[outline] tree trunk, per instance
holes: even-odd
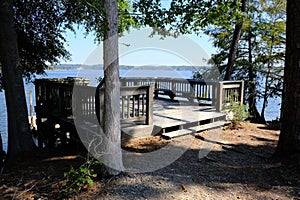
[[[286,41],[286,56],[284,74],[284,88],[283,92],[282,113],[281,112],[282,120],[282,126],[276,153],[279,156],[285,156],[296,153],[300,153],[300,78],[300,36],[300,0],[287,0],[287,21],[286,34],[287,32]]]
[[[268,53],[268,57],[267,66],[268,70],[266,76],[265,84],[265,88],[263,96],[263,103],[261,112],[261,116],[264,121],[265,121],[265,115],[264,117],[266,106],[267,108],[268,98],[268,91],[270,88],[269,79],[271,72],[272,65],[271,61],[271,57],[273,53],[274,36],[272,36],[271,39],[271,46]]]
[[[12,160],[14,156],[22,152],[28,151],[33,149],[34,145],[30,133],[27,108],[25,97],[24,86],[21,69],[20,70],[19,62],[16,31],[14,27],[13,18],[13,0],[2,0],[0,4],[0,24],[1,28],[0,35],[0,60],[2,67],[4,89],[5,91],[7,111],[8,123],[8,160]]]
[[[243,22],[238,22],[235,26],[235,27],[232,40],[230,49],[228,57],[228,63],[227,61],[226,71],[225,75],[224,80],[230,80],[233,72],[233,68],[238,50],[239,41],[241,37]],[[247,0],[242,0],[242,4],[241,9],[242,12],[245,13],[247,8]]]
[[[107,167],[107,171],[112,175],[115,175],[124,169],[123,168],[121,146],[120,116],[120,95],[119,72],[118,45],[118,5],[117,0],[105,0],[105,4],[104,6],[106,11],[107,19],[108,30],[105,36],[104,43],[104,75],[105,79],[104,100],[105,104],[104,115],[104,131],[107,137],[108,141],[105,145],[106,154],[104,157],[105,163]]]
[[[264,121],[262,121],[260,114],[257,109],[256,104],[256,90],[255,81],[256,75],[254,72],[253,65],[252,46],[252,42],[251,40],[252,36],[249,30],[248,41],[248,63],[249,61],[248,70],[248,74],[249,78],[248,85],[248,98],[249,112],[251,116],[251,121],[257,123],[264,123]]]
[[[265,110],[267,106],[268,98],[269,82],[270,71],[270,67],[268,64],[268,69],[265,82],[265,89],[263,95],[263,103],[261,112],[261,116],[262,120],[266,121],[265,118]]]

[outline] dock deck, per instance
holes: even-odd
[[[120,115],[122,134],[122,139],[129,139],[135,137],[148,137],[152,135],[161,135],[164,137],[171,138],[219,127],[226,123],[225,118],[224,109],[229,100],[237,102],[243,102],[243,91],[244,85],[243,81],[221,81],[187,80],[164,78],[121,78],[120,103]],[[52,146],[58,141],[65,143],[78,140],[78,128],[75,121],[83,120],[80,126],[86,132],[95,132],[100,123],[102,126],[104,122],[104,109],[105,107],[103,87],[97,87],[88,86],[88,80],[83,78],[68,78],[64,79],[36,79],[35,83],[36,103],[35,109],[37,118],[37,124],[39,147]],[[56,124],[59,124],[60,130],[56,130]]]
[[[166,137],[170,138],[197,132],[213,128],[218,127],[226,123],[225,121],[225,114],[221,112],[217,112],[213,106],[203,105],[198,104],[185,101],[174,101],[158,99],[155,99],[153,109],[153,125],[141,125],[137,122],[134,124],[122,124],[122,132],[126,134],[130,137],[145,137],[160,134]]]

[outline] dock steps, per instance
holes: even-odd
[[[204,125],[200,125],[183,129],[178,130],[165,133],[162,134],[162,137],[169,139],[186,135],[190,134],[194,134],[198,132],[213,129],[218,128],[228,124],[230,123],[226,121],[217,121],[215,122],[209,123]]]
[[[133,138],[145,138],[153,135],[157,135],[160,132],[161,128],[154,125],[137,125],[135,126],[122,128],[121,130],[122,134],[122,140],[125,140]]]

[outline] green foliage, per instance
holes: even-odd
[[[24,75],[30,79],[30,75],[35,73],[40,74],[44,73],[44,69],[47,67],[46,62],[51,63],[57,63],[61,58],[67,59],[71,56],[66,50],[64,46],[65,39],[64,34],[63,25],[67,19],[63,14],[65,8],[60,4],[53,0],[49,1],[39,1],[29,0],[27,1],[18,0],[14,1],[15,23],[17,33],[19,56]]]
[[[106,19],[106,14],[104,8],[104,0],[97,0],[99,1],[91,0],[65,0],[67,7],[66,14],[69,18],[69,23],[74,24],[80,25],[84,27],[86,34],[91,33],[95,35],[95,42],[100,43],[104,38],[105,34],[108,29]],[[132,9],[130,5],[129,0],[118,0],[118,4],[119,20],[118,27],[119,35],[128,30],[132,27],[136,27],[137,25],[133,18],[131,17],[130,13]]]
[[[77,194],[84,189],[85,189],[90,186],[93,186],[94,182],[93,179],[97,177],[97,173],[95,173],[94,169],[101,168],[103,167],[101,162],[100,161],[90,160],[92,161],[88,161],[77,169],[73,169],[72,165],[69,171],[64,173],[64,178],[66,182],[65,189],[60,192],[59,197],[60,199],[64,198]]]
[[[53,65],[59,63],[60,60],[67,60],[70,58],[70,54],[65,48],[66,38],[65,31],[70,30],[76,32],[76,27],[80,27],[84,29],[86,35],[91,33],[95,35],[95,42],[99,42],[103,40],[107,28],[105,20],[104,0],[95,1],[93,0],[63,0],[59,1],[53,0],[46,1],[26,0],[16,0],[14,3],[14,19],[17,34],[20,62],[24,76],[26,77],[28,81],[36,74],[44,74],[44,70],[47,69],[47,63]],[[129,30],[132,26],[136,27],[136,23],[131,16],[130,13],[132,9],[128,0],[118,0],[119,10],[119,34]]]
[[[242,31],[242,35],[239,44],[237,56],[235,60],[234,71],[232,78],[237,79],[245,80],[245,89],[246,99],[253,98],[250,109],[255,108],[255,99],[263,98],[263,107],[261,113],[263,117],[265,108],[267,106],[268,98],[281,96],[283,87],[283,72],[285,53],[285,19],[286,1],[282,0],[250,0],[247,13],[245,16]],[[214,45],[218,50],[216,54],[212,55],[212,59],[222,75],[224,75],[231,42],[233,33],[233,31],[230,26],[220,24],[216,26],[211,26],[206,29],[205,33],[211,36]],[[228,12],[223,14],[229,16],[231,15]]]
[[[241,104],[241,102],[237,102],[237,101],[230,100],[228,104],[225,107],[225,108],[228,112],[228,114],[232,116],[229,117],[233,127],[236,127],[238,125],[243,121],[249,117],[250,117],[249,113],[247,112],[248,108],[248,106],[244,104]]]
[[[201,0],[197,1],[193,0],[171,0],[170,4],[157,0],[156,1],[150,0],[141,0],[134,3],[133,4],[134,11],[136,15],[135,18],[141,25],[149,26],[153,28],[163,30],[162,32],[156,31],[165,36],[170,36],[168,35],[176,36],[180,34],[192,34],[190,33],[201,34],[209,25],[214,26],[222,25],[232,30],[232,24],[237,21],[244,21],[244,14],[240,10],[241,4],[240,0],[236,1],[228,0]],[[173,35],[169,33],[173,31]],[[226,13],[230,13],[227,16]]]

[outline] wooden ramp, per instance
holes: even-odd
[[[123,135],[122,136],[123,139],[127,139],[135,137],[147,137],[153,135],[162,135],[163,137],[170,138],[178,137],[183,135],[192,134],[197,132],[215,128],[220,127],[226,124],[225,117],[225,113],[217,112],[214,107],[210,106],[203,106],[193,103],[186,101],[173,101],[154,99],[153,118],[153,125],[139,125],[137,121],[134,126],[127,126],[123,125],[122,130]]]

